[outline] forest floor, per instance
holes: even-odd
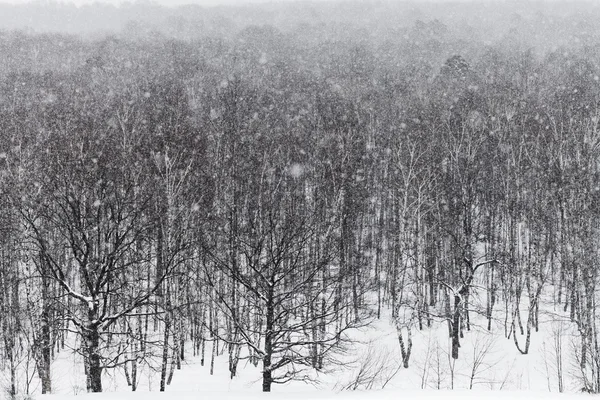
[[[558,322],[554,315],[544,318],[541,314],[539,332],[532,331],[529,354],[523,356],[516,347],[513,338],[507,339],[504,334],[504,326],[500,317],[490,333],[483,326],[483,319],[479,325],[472,324],[470,331],[465,331],[457,361],[448,356],[450,346],[446,322],[436,321],[431,329],[412,330],[413,349],[408,370],[402,367],[400,349],[396,328],[387,318],[377,321],[370,327],[353,333],[354,342],[339,358],[340,363],[322,374],[310,376],[314,381],[310,383],[299,381],[273,386],[272,398],[353,398],[367,395],[363,392],[370,388],[369,398],[377,399],[398,398],[399,394],[411,397],[451,400],[455,397],[462,399],[481,396],[483,390],[486,398],[510,398],[526,396],[530,398],[547,398],[550,393],[558,394],[561,378],[564,392],[579,393],[582,386],[577,363],[567,357],[577,344],[569,322]],[[258,396],[261,390],[260,364],[256,367],[246,360],[240,360],[237,377],[229,379],[227,352],[215,357],[214,372],[210,375],[210,357],[213,345],[209,342],[206,346],[205,365],[201,366],[200,357],[188,355],[180,370],[175,371],[171,385],[167,386],[166,393],[158,393],[160,372],[157,365],[141,374],[137,392],[133,394],[126,383],[122,369],[107,371],[103,379],[105,394],[88,397],[95,399],[155,399],[172,398],[176,392],[177,400],[202,397],[227,399],[246,398],[251,394]],[[87,397],[81,357],[65,350],[55,361],[53,381],[54,395],[34,395],[33,399],[58,400]],[[524,348],[525,336],[517,333],[520,346]],[[448,389],[454,389],[457,394],[448,394]],[[562,372],[557,367],[560,363]]]
[[[400,391],[393,389],[368,392],[360,391],[338,393],[332,392],[314,392],[310,394],[289,392],[271,393],[267,395],[269,399],[288,399],[292,400],[299,399],[307,400],[312,399],[320,400],[331,399],[342,400],[363,399],[367,398],[371,400],[395,400],[402,398],[425,400],[472,400],[484,398],[490,400],[512,400],[527,397],[528,400],[581,399],[590,395],[578,394],[552,394],[541,392],[517,392],[513,391],[491,392],[484,392],[480,390],[466,391],[460,390],[450,391],[420,390]],[[86,400],[132,400],[136,399],[159,400],[167,399],[186,400],[211,399],[226,400],[230,399],[235,400],[239,399],[250,400],[256,398],[262,398],[266,396],[259,392],[229,392],[225,394],[221,392],[182,392],[175,393],[171,392],[135,393],[116,393],[86,394],[77,396],[77,399]],[[46,400],[64,400],[73,398],[65,395],[48,395],[39,397]]]

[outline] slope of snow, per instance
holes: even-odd
[[[550,400],[554,399],[561,400],[586,398],[591,395],[579,394],[551,394],[543,392],[530,391],[526,392],[502,391],[458,390],[451,391],[445,390],[438,391],[434,390],[381,390],[368,392],[358,391],[337,393],[333,392],[314,392],[309,394],[298,392],[263,393],[259,392],[200,392],[130,393],[117,393],[83,394],[76,397],[81,400],[161,400],[165,399],[186,400],[196,400],[200,398],[204,399],[233,400],[242,399],[247,400],[265,398],[286,400],[307,399],[327,399],[344,400],[363,399],[367,398],[371,400],[396,400],[403,398],[425,400],[474,400],[484,398],[488,400],[513,400],[523,398],[530,400]],[[70,400],[74,397],[63,395],[46,395],[37,397],[41,400]]]
[[[503,327],[498,321],[491,333],[475,323],[462,340],[459,359],[455,361],[449,357],[450,344],[446,324],[438,320],[431,328],[420,331],[413,328],[413,346],[409,369],[401,367],[401,355],[395,326],[387,319],[375,322],[373,326],[354,333],[355,342],[340,357],[340,364],[331,367],[329,371],[312,376],[314,382],[293,382],[283,385],[273,385],[271,398],[283,398],[348,399],[367,396],[376,399],[396,398],[406,396],[447,400],[480,397],[506,399],[525,396],[530,399],[545,398],[558,391],[555,342],[557,328],[561,333],[563,350],[564,388],[566,392],[578,393],[581,388],[576,363],[567,357],[575,344],[568,325],[549,317],[540,323],[540,331],[532,333],[530,353],[524,356],[517,350],[512,339],[505,338]],[[166,387],[166,393],[158,393],[159,373],[157,369],[140,371],[141,376],[137,392],[133,393],[126,383],[122,369],[106,371],[103,381],[105,394],[86,394],[82,361],[79,355],[63,351],[53,365],[53,390],[58,394],[43,396],[36,394],[35,399],[59,400],[76,398],[105,399],[151,399],[174,398],[178,400],[205,398],[235,399],[261,395],[261,368],[244,360],[240,361],[237,376],[231,380],[229,376],[226,352],[216,358],[213,375],[209,373],[212,344],[207,342],[204,367],[200,365],[200,358],[188,355],[180,370],[175,371],[172,384]],[[518,335],[519,342],[524,342],[524,336]],[[367,394],[364,389],[374,389]]]

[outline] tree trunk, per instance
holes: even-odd
[[[137,353],[138,349],[137,347],[137,343],[134,343],[134,348],[133,350],[134,356],[131,362],[132,363],[131,372],[131,383],[132,391],[136,391],[137,389]]]
[[[88,392],[94,392],[92,393],[102,392],[102,371],[101,358],[99,354],[99,335],[98,326],[90,324],[86,328],[84,336],[86,346],[87,382],[87,388]]]
[[[410,326],[407,326],[407,346],[405,346],[404,340],[401,328],[397,326],[397,331],[401,352],[402,359],[404,368],[409,368],[409,362],[411,354],[412,348],[412,339],[411,330]]]
[[[52,347],[50,335],[49,316],[49,309],[45,305],[42,313],[41,330],[41,337],[38,339],[41,347],[40,352],[41,359],[39,360],[37,365],[38,373],[42,386],[42,394],[48,394],[52,392],[51,375],[51,351]]]
[[[266,310],[265,340],[264,345],[265,349],[263,359],[263,377],[262,388],[263,392],[270,392],[272,383],[273,382],[271,366],[273,347],[274,310],[273,299],[274,295],[273,290],[274,292],[273,286],[270,286],[267,299]]]
[[[157,259],[156,264],[155,285],[158,285],[156,289],[156,295],[160,297],[163,294],[162,285],[159,285],[160,281],[165,269],[163,255],[164,257],[164,244],[163,221],[162,216],[164,213],[161,206],[161,217],[159,218],[160,222],[157,227],[157,233],[156,255]],[[155,325],[155,331],[156,329],[156,323]]]
[[[265,358],[263,361],[264,371],[263,369],[263,374],[262,391],[265,392],[269,392],[271,391],[272,379],[272,371],[269,369],[270,365],[270,359],[268,363],[265,356]]]
[[[458,356],[460,344],[460,338],[459,340],[460,332],[460,309],[461,301],[460,296],[456,295],[454,297],[454,310],[452,322],[452,359],[458,359]]]
[[[377,295],[377,319],[381,319],[381,308],[382,304],[381,287],[381,258],[383,237],[384,223],[384,206],[383,204],[380,206],[379,221],[375,246],[376,247],[375,264],[375,275]]]
[[[163,349],[161,366],[160,385],[160,391],[164,392],[166,384],[167,372],[168,361],[169,345],[169,332],[171,327],[171,323],[169,313],[168,311],[165,322],[163,341]]]
[[[178,348],[174,348],[172,356],[171,365],[168,375],[166,384],[169,385],[171,384],[174,374],[175,368],[178,362],[179,354]]]

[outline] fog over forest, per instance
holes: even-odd
[[[238,388],[245,391],[326,390],[331,391],[433,389],[529,390],[600,393],[600,98],[600,3],[588,1],[298,1],[169,7],[150,2],[80,5],[64,2],[0,3],[0,398],[106,392],[182,390],[181,379],[191,375],[195,390]]]

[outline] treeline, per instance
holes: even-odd
[[[390,314],[397,325],[404,366],[409,367],[413,331],[447,324],[452,358],[460,358],[460,340],[469,332],[476,313],[485,316],[487,330],[500,330],[525,355],[539,326],[540,307],[558,307],[579,329],[577,357],[585,390],[600,391],[600,353],[597,339],[596,298],[600,206],[599,145],[600,56],[596,46],[580,44],[547,52],[499,44],[466,43],[441,21],[417,21],[408,33],[375,45],[353,29],[337,40],[310,34],[294,38],[272,26],[251,26],[228,38],[182,41],[159,36],[133,39],[117,35],[94,42],[64,35],[5,33],[0,86],[0,256],[1,357],[10,395],[31,391],[38,378],[42,393],[52,392],[52,362],[61,351],[76,351],[84,361],[88,391],[102,391],[102,376],[108,368],[121,370],[134,391],[143,372],[160,375],[160,390],[164,390],[187,355],[199,356],[212,371],[217,353],[228,353],[230,377],[235,377],[239,360],[247,357],[262,375],[263,390],[292,379],[312,380],[311,371],[327,370],[347,343],[352,329]]]

